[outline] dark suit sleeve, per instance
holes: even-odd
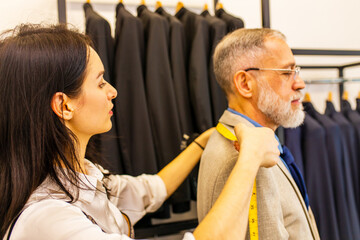
[[[144,48],[143,27],[141,21],[128,12],[120,2],[117,7],[117,12],[115,40],[116,44],[115,49],[115,63],[114,72],[115,86],[118,92],[118,96],[115,100],[115,112],[119,136],[124,167],[127,173],[131,175],[138,175],[142,173],[156,173],[158,170],[149,116],[146,99],[143,74]]]
[[[356,111],[360,113],[360,98],[356,98]]]
[[[227,107],[227,101],[225,95],[223,91],[217,82],[214,72],[213,59],[213,55],[218,42],[227,34],[226,23],[222,20],[212,16],[206,11],[202,13],[202,14],[209,25],[209,36],[210,46],[209,65],[208,69],[209,79],[209,86],[212,109],[213,121],[215,124],[219,119],[224,111]]]
[[[142,21],[144,28],[146,42],[145,67],[145,89],[152,128],[158,162],[158,166],[162,168],[165,166],[180,153],[181,134],[178,110],[176,103],[168,52],[169,42],[169,24],[165,18],[155,13],[151,12],[143,5],[138,8],[138,16]]]
[[[318,224],[319,233],[322,239],[340,239],[337,222],[334,199],[334,195],[332,187],[332,181],[328,161],[328,157],[326,149],[325,136],[325,131],[316,121],[307,114],[302,128],[303,138],[303,149],[305,180],[308,191],[310,205],[314,213],[315,218]]]
[[[346,239],[354,239],[352,236],[352,224],[349,219],[350,211],[348,204],[343,204],[347,202],[346,198],[345,179],[343,171],[343,150],[341,138],[341,131],[338,125],[331,118],[316,111],[312,104],[308,102],[304,104],[304,108],[306,112],[314,118],[317,122],[321,124],[325,131],[326,137],[326,150],[328,154],[328,165],[329,165],[332,182],[332,187],[333,189],[335,206],[339,231],[341,238]],[[327,211],[326,206],[321,210]]]
[[[352,155],[354,156],[353,160],[351,163],[352,174],[353,180],[354,192],[358,209],[358,216],[360,216],[360,176],[359,178],[360,170],[360,164],[359,160],[360,152],[358,146],[360,146],[360,114],[356,111],[352,110],[351,106],[349,102],[345,100],[341,100],[341,111],[354,128],[354,133],[352,138],[351,139],[352,144],[353,148],[351,150],[353,151]]]
[[[84,6],[86,21],[86,33],[91,39],[93,43],[94,49],[98,54],[104,66],[105,72],[104,79],[113,84],[112,69],[114,46],[113,40],[109,23],[102,17],[93,10],[91,5],[86,3]],[[124,168],[123,170],[121,153],[119,150],[119,144],[117,136],[115,115],[112,119],[112,127],[110,131],[106,133],[93,136],[90,140],[88,150],[95,149],[100,152],[100,157],[104,160],[103,165],[113,173],[124,173]]]
[[[184,27],[180,21],[166,12],[163,8],[158,8],[156,12],[167,19],[170,25],[170,49],[170,61],[172,73],[172,77],[177,107],[178,107],[181,130],[181,135],[186,134],[190,136],[194,129],[191,112],[185,66],[185,38]],[[188,177],[175,192],[171,197],[170,200],[172,204],[172,209],[174,213],[179,213],[189,211],[190,207],[190,185]]]
[[[184,25],[186,38],[187,54],[187,62],[188,80],[190,96],[195,122],[197,132],[202,132],[213,126],[211,104],[210,99],[208,77],[209,34],[209,27],[207,22],[202,17],[183,8],[175,15]]]
[[[185,63],[185,52],[186,48],[185,43],[185,36],[184,27],[182,23],[175,17],[167,13],[164,9],[160,7],[156,11],[159,15],[166,17],[170,25],[170,47],[169,49],[171,69],[176,101],[178,107],[180,123],[181,127],[181,135],[185,134],[190,136],[194,131],[194,127],[190,103],[186,70]]]
[[[146,43],[145,81],[147,101],[149,109],[154,139],[159,167],[163,168],[180,153],[181,137],[181,131],[180,120],[173,81],[171,71],[169,55],[169,46],[170,26],[167,19],[155,13],[151,12],[144,6],[138,7],[138,17],[142,20],[144,27]],[[171,203],[181,203],[183,211],[188,211],[190,208],[190,196],[189,183],[186,181],[175,193],[171,199]],[[175,210],[180,209],[175,207]]]
[[[208,35],[208,24],[204,21],[199,20],[196,26],[197,30],[192,43],[189,64],[189,73],[190,95],[194,109],[196,121],[198,128],[198,132],[202,132],[213,126],[211,104],[209,92],[208,75],[207,65],[208,61],[208,46],[209,42]]]
[[[343,173],[345,185],[346,202],[349,208],[349,212],[348,216],[351,226],[352,235],[353,239],[360,239],[360,225],[356,202],[356,198],[354,194],[354,188],[352,179],[352,175],[351,164],[353,156],[352,155],[352,151],[353,150],[349,149],[354,147],[351,140],[354,133],[354,129],[345,117],[340,113],[336,112],[332,102],[326,101],[326,107],[325,114],[328,116],[339,125],[341,132],[340,136],[338,136],[341,140],[341,146],[343,150],[342,154],[342,159]]]
[[[91,39],[94,45],[94,50],[98,53],[101,60],[104,66],[105,72],[104,79],[111,83],[113,82],[112,79],[113,62],[114,52],[114,41],[111,35],[111,29],[108,21],[95,12],[90,4],[86,3],[84,6],[86,22],[86,33]]]

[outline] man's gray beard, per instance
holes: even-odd
[[[266,80],[262,81],[263,80],[258,80],[259,90],[259,100],[258,98],[257,106],[261,112],[277,125],[282,126],[286,128],[295,128],[302,124],[304,120],[305,116],[302,105],[300,105],[298,109],[293,110],[291,105],[291,101],[295,99],[302,98],[302,93],[298,92],[291,98],[289,102],[282,100],[278,94],[272,89]]]

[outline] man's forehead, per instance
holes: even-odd
[[[262,62],[265,64],[270,63],[275,64],[276,66],[284,68],[291,67],[295,66],[295,59],[293,54],[290,48],[284,40],[277,38],[268,38],[264,43],[264,49],[265,49]]]

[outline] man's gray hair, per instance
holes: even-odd
[[[233,78],[237,71],[252,67],[260,67],[255,65],[258,61],[258,57],[264,53],[264,43],[265,39],[272,37],[281,39],[285,41],[286,39],[284,35],[279,31],[265,28],[257,29],[239,29],[227,35],[220,41],[215,50],[213,58],[215,75],[219,84],[226,94],[232,93],[234,89]]]

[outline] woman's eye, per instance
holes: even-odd
[[[106,82],[104,82],[100,84],[99,87],[102,88],[106,85]]]

